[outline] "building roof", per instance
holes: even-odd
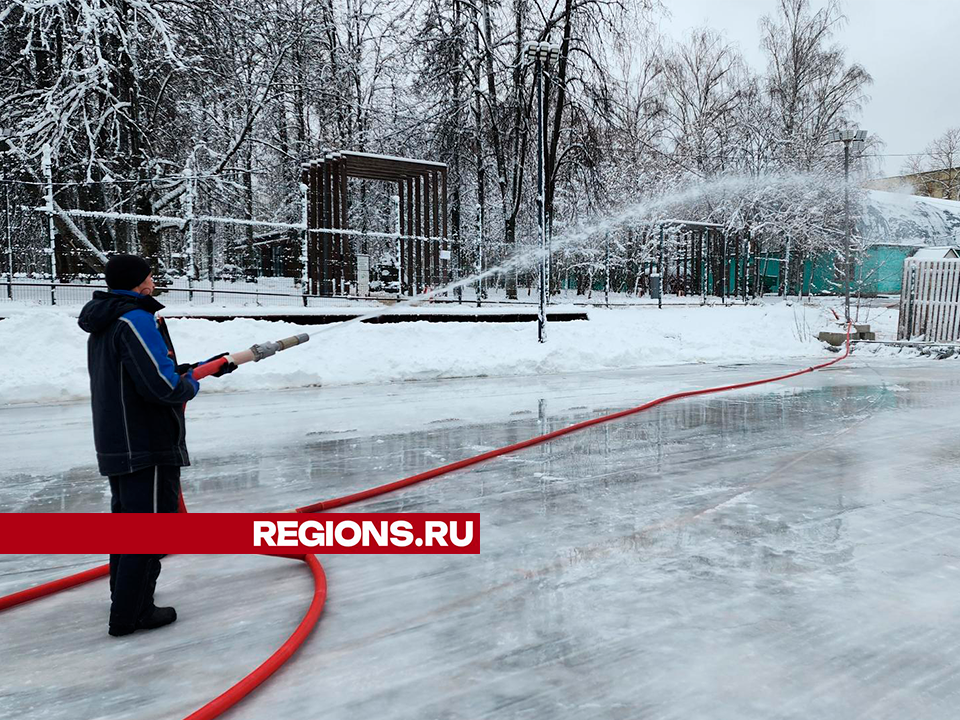
[[[956,258],[960,256],[956,248],[949,246],[933,246],[921,248],[912,256],[913,259],[926,260],[936,260],[948,258]]]
[[[876,244],[887,244],[926,247],[950,247],[960,245],[960,202],[912,195],[874,190],[867,190],[861,220],[861,228],[868,242]]]
[[[939,176],[960,172],[960,166],[955,167],[933,168],[913,173],[869,179],[863,182],[863,187],[881,190],[890,190],[900,187],[912,189],[918,182],[922,183]]]

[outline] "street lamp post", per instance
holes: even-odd
[[[828,142],[844,142],[844,170],[845,242],[844,278],[845,296],[845,323],[850,324],[850,289],[852,278],[851,244],[850,240],[851,230],[849,194],[849,167],[851,143],[860,151],[867,136],[867,131],[856,129],[849,129],[845,130],[834,130],[829,133]]]
[[[547,238],[545,195],[546,178],[545,137],[545,122],[543,80],[543,64],[551,60],[555,61],[559,58],[560,46],[551,43],[534,41],[524,44],[524,56],[528,62],[533,62],[537,97],[538,139],[538,192],[537,196],[538,224],[540,241],[538,330],[538,341],[543,344],[546,340],[546,304],[548,288],[548,262],[549,248]]]

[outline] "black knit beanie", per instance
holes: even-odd
[[[131,290],[141,284],[151,274],[151,268],[149,264],[144,258],[134,255],[122,255],[111,256],[106,265],[105,274],[107,284],[111,289],[120,290]]]

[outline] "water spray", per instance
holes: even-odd
[[[609,233],[628,223],[641,221],[656,211],[662,211],[676,204],[728,193],[741,193],[752,189],[758,197],[767,197],[786,189],[793,189],[816,180],[822,182],[824,178],[810,173],[796,173],[788,175],[757,176],[728,176],[695,185],[686,189],[661,196],[641,199],[622,208],[613,216],[582,225],[552,238],[549,247],[531,246],[520,250],[496,266],[411,297],[391,307],[373,309],[343,322],[327,325],[314,333],[334,332],[371,319],[396,313],[407,307],[417,306],[434,298],[482,281],[506,270],[540,262],[559,248],[575,246],[589,237]],[[335,234],[341,230],[327,230]]]
[[[232,354],[225,355],[202,364],[193,370],[193,379],[198,380],[213,375],[222,369],[227,364],[232,363],[237,366],[250,362],[258,362],[279,352],[308,342],[310,338],[308,334],[299,334],[281,340],[259,344],[255,344],[248,349]]]

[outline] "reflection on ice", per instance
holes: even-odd
[[[317,632],[290,664],[230,717],[446,717],[672,718],[953,717],[959,675],[956,597],[960,588],[958,491],[960,382],[953,367],[928,364],[893,369],[852,365],[767,389],[685,401],[580,433],[361,505],[357,510],[472,510],[482,514],[481,556],[383,556],[326,558],[330,598]],[[757,368],[694,368],[516,381],[500,380],[285,394],[280,400],[298,411],[287,426],[252,429],[228,420],[245,400],[217,397],[190,419],[196,466],[184,473],[187,502],[194,511],[276,510],[364,488],[678,389],[755,377]],[[107,593],[102,583],[17,609],[0,617],[0,655],[19,659],[3,672],[0,718],[167,718],[187,714],[253,668],[290,633],[310,599],[309,575],[298,565],[268,557],[171,557],[157,599],[177,606],[181,620],[172,628],[118,642],[105,636]],[[43,470],[43,458],[22,446],[23,469],[2,467],[0,505],[7,511],[103,511],[107,494],[84,453],[70,454],[61,471]],[[89,559],[67,556],[0,559],[0,593],[70,572],[60,567]],[[87,409],[79,406],[43,418],[51,437]],[[0,427],[13,427],[45,409],[0,411]],[[83,448],[83,424],[73,421],[65,446]]]

